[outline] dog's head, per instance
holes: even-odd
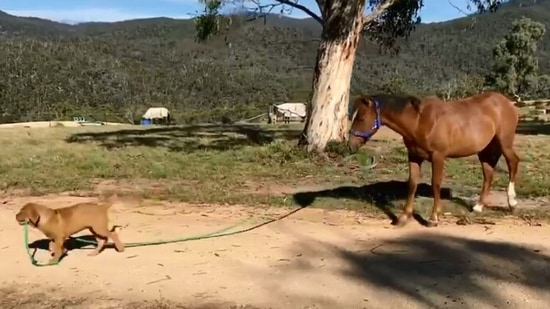
[[[20,210],[16,215],[16,219],[19,224],[22,225],[26,223],[27,222],[29,222],[36,226],[40,217],[40,215],[37,209],[36,204],[32,203],[26,203]]]

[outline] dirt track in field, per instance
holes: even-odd
[[[40,268],[30,264],[23,246],[23,231],[13,217],[21,205],[29,200],[40,201],[58,207],[94,198],[59,196],[8,199],[0,210],[0,223],[2,263],[0,267],[2,308],[164,308],[296,308],[526,308],[547,308],[550,301],[550,226],[529,226],[524,222],[504,220],[492,225],[476,225],[460,226],[451,218],[437,228],[427,229],[413,221],[403,229],[392,227],[388,221],[375,220],[353,212],[303,209],[286,218],[243,234],[160,246],[129,248],[121,254],[109,248],[96,257],[88,257],[86,248],[72,250],[60,265]],[[246,207],[196,206],[145,201],[139,208],[114,215],[115,221],[129,225],[119,233],[125,242],[166,239],[205,233],[220,229],[252,215],[261,222],[260,216],[275,217],[285,214],[285,209],[263,209]],[[46,250],[37,250],[36,259],[45,261],[49,258]],[[30,230],[31,240],[44,238],[37,230]]]

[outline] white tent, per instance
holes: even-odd
[[[168,117],[170,113],[169,112],[167,108],[163,107],[150,107],[145,113],[142,117],[144,119],[160,119]]]
[[[305,118],[306,116],[306,105],[303,103],[284,103],[275,105],[277,108],[278,112],[283,114],[284,116],[293,118],[298,117]]]

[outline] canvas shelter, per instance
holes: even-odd
[[[143,114],[141,122],[142,125],[159,124],[163,123],[167,124],[170,123],[170,117],[171,119],[170,113],[168,109],[164,107],[151,107]]]

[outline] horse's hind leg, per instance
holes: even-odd
[[[444,176],[444,172],[445,160],[447,158],[439,153],[432,153],[431,159],[432,165],[432,183],[433,200],[432,213],[427,223],[427,227],[434,227],[438,225],[439,219],[439,215],[441,212],[441,196],[440,191]]]
[[[476,212],[480,212],[484,209],[482,208],[487,205],[487,200],[490,190],[493,179],[494,171],[497,164],[502,154],[500,145],[496,139],[493,139],[478,155],[479,160],[482,166],[483,176],[483,183],[481,191],[478,202],[473,206],[472,210]]]
[[[509,173],[509,183],[507,191],[508,206],[512,210],[518,203],[516,199],[515,183],[515,179],[517,174],[520,158],[519,157],[513,148],[509,148],[505,150],[507,151],[503,151],[507,162]]]
[[[513,147],[513,137],[501,141],[502,151],[507,163],[509,174],[509,182],[507,190],[507,196],[508,206],[512,212],[514,208],[518,203],[516,199],[515,182],[516,177],[518,170],[520,160],[518,156]]]

